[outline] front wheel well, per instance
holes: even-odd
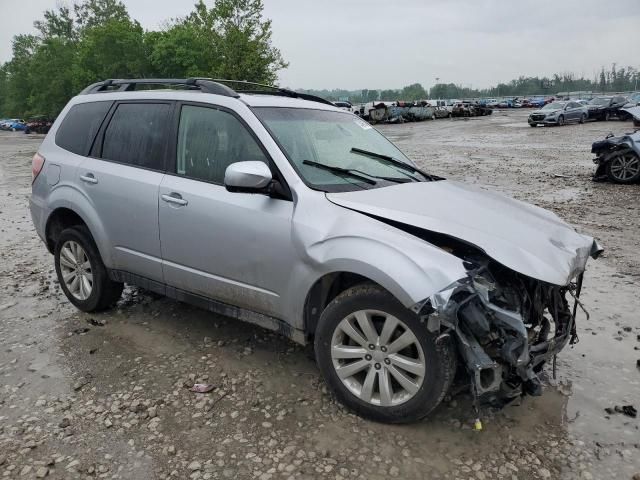
[[[80,216],[72,210],[67,208],[58,208],[48,217],[45,233],[46,244],[50,253],[54,252],[56,243],[62,231],[68,228],[79,225],[86,226],[86,224]]]
[[[366,277],[358,274],[347,272],[334,272],[325,275],[316,281],[310,290],[305,301],[304,315],[305,337],[312,343],[319,320],[322,313],[329,303],[342,292],[356,285],[364,283],[377,283]]]

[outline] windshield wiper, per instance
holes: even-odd
[[[344,175],[348,175],[354,178],[356,178],[366,183],[371,185],[375,185],[377,183],[373,180],[363,175],[361,175],[349,169],[333,166],[322,163],[317,162],[308,160],[303,160],[302,164],[313,166],[317,168],[329,171],[335,173]]]
[[[338,167],[328,165],[311,161],[306,160],[302,162],[304,163],[317,166],[330,167],[334,171],[347,172],[350,174],[355,174],[364,175],[368,177],[395,183],[406,183],[412,180],[420,181],[414,177],[404,173],[401,173],[408,178],[399,178],[395,177],[381,176],[373,174],[357,169]]]
[[[372,158],[381,160],[405,170],[412,171],[410,172],[418,173],[427,179],[433,181],[437,180],[441,180],[443,178],[434,175],[428,174],[424,172],[410,164],[401,161],[394,158],[390,156],[361,149],[353,147],[350,152],[362,155]]]

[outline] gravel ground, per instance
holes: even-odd
[[[526,124],[525,112],[496,113],[491,117],[378,127],[431,173],[483,185],[553,210],[585,232],[598,238],[607,249],[605,257],[590,263],[582,296],[592,319],[579,321],[580,343],[559,356],[557,381],[549,378],[543,397],[526,399],[499,412],[483,411],[484,431],[475,432],[469,398],[463,393],[447,399],[428,419],[414,425],[388,426],[365,421],[347,412],[328,395],[309,351],[269,332],[129,287],[115,310],[97,315],[81,314],[68,303],[56,283],[52,259],[32,228],[27,206],[30,189],[30,160],[42,137],[0,132],[0,474],[5,478],[89,478],[154,479],[159,478],[322,479],[629,479],[640,470],[640,420],[619,414],[607,414],[604,408],[632,404],[639,408],[640,374],[635,365],[640,355],[639,295],[640,185],[624,186],[591,183],[590,143],[612,130],[615,134],[630,128],[630,123],[614,122],[531,129]],[[197,381],[217,386],[211,393],[197,394],[185,389]]]

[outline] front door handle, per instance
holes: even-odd
[[[98,181],[92,173],[88,173],[85,175],[81,175],[80,178],[83,181],[87,183],[96,184],[98,183]]]
[[[179,193],[173,192],[170,194],[162,194],[161,197],[163,201],[170,203],[172,203],[177,205],[184,206],[188,205],[188,201],[182,198],[182,197]]]

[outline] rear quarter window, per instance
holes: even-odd
[[[92,102],[73,105],[63,120],[56,134],[55,142],[59,147],[79,155],[87,156],[96,135],[106,115],[113,103],[108,101],[102,101],[98,102]]]
[[[169,119],[172,108],[172,104],[152,103],[123,103],[118,105],[105,130],[101,158],[139,167],[157,170],[164,170],[164,160],[167,141],[167,134]]]

